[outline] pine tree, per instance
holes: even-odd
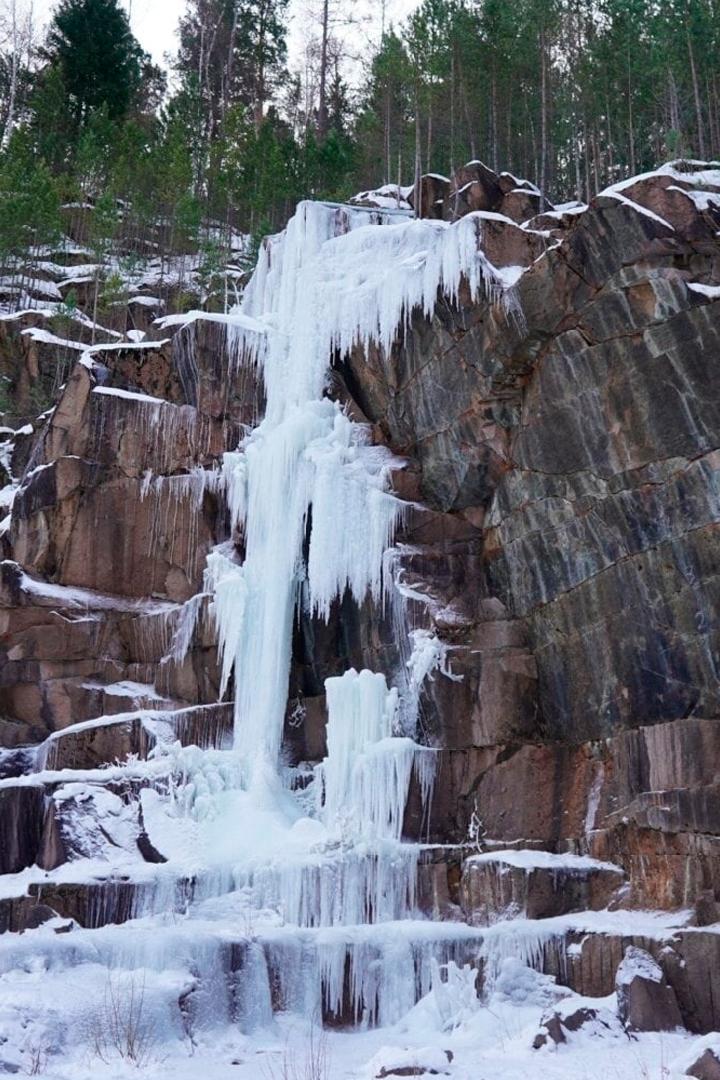
[[[92,110],[105,106],[113,120],[123,119],[137,100],[141,90],[143,68],[146,58],[139,44],[132,34],[127,16],[117,0],[61,0],[49,30],[45,56],[60,71],[77,123],[85,122]]]

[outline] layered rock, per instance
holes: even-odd
[[[237,444],[242,426],[256,416],[262,404],[260,387],[246,372],[232,390],[226,376],[227,324],[210,319],[193,321],[174,336],[173,347],[99,347],[76,363],[53,410],[34,434],[24,467],[12,449],[12,470],[19,478],[2,566],[0,675],[4,745],[15,745],[94,717],[138,709],[170,709],[217,700],[218,684],[214,630],[194,599],[201,592],[206,555],[225,534],[224,514],[218,502],[218,462],[223,452]]]
[[[404,559],[413,587],[424,581],[432,623],[452,646],[452,669],[488,671],[488,657],[472,643],[486,634],[488,604],[507,626],[498,694],[479,691],[483,675],[456,685],[437,679],[424,695],[429,740],[439,748],[439,796],[432,808],[431,835],[438,840],[461,840],[474,813],[494,841],[536,840],[551,850],[580,850],[624,867],[631,881],[622,903],[671,907],[700,903],[707,917],[718,888],[714,761],[717,724],[717,452],[720,441],[720,401],[711,363],[720,333],[717,175],[672,168],[602,194],[586,209],[530,221],[521,232],[553,224],[548,250],[540,259],[527,254],[507,305],[440,304],[429,322],[420,316],[390,354],[353,354],[346,363],[345,382],[358,406],[392,448],[412,460],[420,497],[432,513],[407,536],[414,552]],[[497,181],[483,172],[476,185],[488,200]],[[448,606],[457,618],[447,626]]]
[[[419,736],[437,759],[433,799],[424,807],[417,775],[405,810],[405,837],[434,844],[418,861],[418,909],[427,916],[484,926],[512,918],[542,921],[610,907],[694,908],[696,927],[663,935],[557,928],[544,934],[534,961],[577,992],[597,997],[611,993],[627,946],[647,950],[691,1031],[718,1026],[717,935],[702,929],[720,916],[720,801],[718,797],[718,582],[720,395],[712,364],[720,339],[720,187],[676,168],[606,192],[588,208],[551,209],[532,186],[473,162],[451,181],[427,176],[412,198],[437,220],[476,213],[479,249],[499,272],[498,287],[481,303],[463,286],[456,302],[440,298],[430,319],[416,311],[390,350],[357,347],[336,362],[332,392],[408,465],[394,481],[408,509],[389,568],[401,598],[393,610],[343,597],[325,623],[302,611],[295,635],[284,746],[301,788],[326,750],[324,680],[352,666],[399,674],[408,666],[397,635],[397,617],[438,642],[443,655],[419,691]],[[0,602],[3,746],[46,742],[43,762],[51,770],[84,770],[127,819],[123,842],[142,870],[164,858],[145,835],[139,781],[120,794],[94,774],[114,762],[145,758],[157,739],[209,747],[227,743],[232,707],[217,704],[220,679],[203,575],[207,553],[229,536],[216,463],[264,408],[254,368],[237,355],[222,319],[191,322],[169,344],[104,350],[75,365],[53,411],[16,450],[19,484],[5,543]],[[90,803],[81,801],[70,776],[24,782],[11,764],[0,791],[6,832],[4,873],[81,861],[103,843]],[[0,917],[14,931],[56,912],[87,926],[124,921],[141,911],[134,882],[62,880],[9,899]],[[551,1025],[565,1037],[589,1018],[569,1014]],[[32,768],[31,759],[17,757],[17,772]],[[329,1018],[349,1019],[342,1002]]]

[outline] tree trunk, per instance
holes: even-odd
[[[631,175],[635,175],[637,171],[635,155],[635,142],[632,83],[630,57],[628,56],[627,68],[628,74],[627,99],[628,109],[628,129],[629,159],[630,171]]]
[[[455,56],[454,41],[452,44],[451,59],[450,101],[450,174],[451,176],[455,173],[454,156],[455,128],[455,99],[456,95]]]
[[[703,160],[706,156],[704,126],[698,78],[694,52],[689,24],[686,24],[686,36],[692,81],[695,107],[699,157]]]
[[[498,152],[497,129],[497,83],[495,70],[493,68],[492,81],[492,110],[491,115],[492,137],[492,152],[493,168],[496,173],[498,170]]]
[[[432,107],[430,104],[428,110],[427,131],[426,154],[426,171],[430,172],[432,167],[431,163],[432,143]]]
[[[461,67],[459,76],[463,106],[463,110],[468,132],[468,141],[470,148],[470,153],[471,159],[476,159],[476,144],[473,124],[472,124],[466,83],[462,71]]]
[[[422,195],[420,182],[422,173],[421,154],[422,154],[421,137],[421,123],[419,101],[419,94],[416,86],[415,95],[415,194],[416,198],[415,215],[418,219],[422,217]]]
[[[385,125],[384,139],[385,161],[385,183],[389,183],[391,178],[391,98],[389,86],[388,85],[386,92]]]
[[[317,128],[318,135],[321,140],[325,138],[327,131],[328,116],[327,105],[327,83],[328,49],[329,5],[329,0],[323,0],[321,54],[318,119]]]
[[[542,194],[545,195],[547,186],[548,129],[548,121],[547,112],[548,108],[547,97],[547,73],[545,28],[542,24],[540,31],[541,77],[541,132],[539,185]]]

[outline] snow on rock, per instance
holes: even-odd
[[[539,1029],[532,1043],[534,1049],[555,1051],[559,1046],[573,1042],[606,1044],[612,1038],[627,1043],[628,1036],[616,1014],[614,995],[602,1000],[582,998],[576,995],[572,995],[544,1014],[541,1019]]]
[[[104,396],[115,397],[147,403],[159,406],[164,406],[168,403],[163,399],[154,397],[144,394],[113,387],[97,386],[93,388],[92,393]]]
[[[370,1080],[383,1080],[388,1077],[435,1075],[450,1075],[449,1066],[453,1059],[453,1053],[433,1047],[423,1047],[415,1049],[404,1049],[397,1047],[382,1047],[368,1063],[364,1075]]]
[[[668,162],[657,168],[642,174],[635,175],[614,184],[600,192],[600,195],[621,192],[643,181],[658,177],[670,177],[685,184],[699,188],[708,187],[720,187],[720,162],[703,162],[691,159]]]
[[[712,300],[720,298],[720,286],[708,285],[696,282],[689,282],[687,285],[688,290],[706,297]]]
[[[22,331],[22,336],[27,336],[33,341],[43,344],[52,345],[61,348],[83,352],[87,350],[87,346],[77,341],[71,339],[61,338],[42,328],[30,328]]]
[[[528,871],[539,869],[561,872],[587,872],[603,870],[623,874],[622,869],[614,864],[597,860],[588,856],[580,856],[568,853],[553,853],[541,850],[523,849],[506,849],[484,852],[472,855],[466,861],[473,864],[492,863],[500,863]]]
[[[14,563],[6,561],[4,566],[16,568],[18,588],[25,594],[32,597],[43,606],[57,606],[70,609],[90,611],[110,610],[143,613],[156,613],[174,611],[179,608],[175,602],[151,598],[136,599],[118,595],[106,594],[80,587],[62,585],[33,578]]]
[[[666,981],[660,966],[648,952],[635,946],[627,946],[623,959],[616,974],[616,987],[619,1017],[630,1031],[671,1031],[683,1028],[682,1018],[674,990]]]
[[[695,1040],[680,1054],[669,1063],[669,1070],[673,1076],[678,1075],[694,1077],[698,1080],[716,1080],[720,1075],[720,1037],[717,1032],[708,1035]]]
[[[369,206],[380,209],[397,209],[410,211],[411,207],[408,198],[413,193],[413,186],[406,187],[394,184],[386,184],[378,188],[357,193],[349,201],[350,205]]]
[[[627,986],[637,977],[658,983],[662,982],[664,977],[661,967],[648,952],[635,946],[627,946],[623,959],[616,974],[616,986]]]
[[[617,189],[610,188],[602,192],[601,196],[613,199],[620,203],[629,207],[636,212],[654,221],[667,229],[671,232],[675,231],[674,227],[668,222],[653,211],[626,197]]]

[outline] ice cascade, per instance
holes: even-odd
[[[267,402],[265,419],[246,437],[237,452],[225,455],[223,474],[234,528],[242,535],[245,555],[241,565],[220,551],[211,557],[208,570],[223,664],[223,687],[234,671],[236,691],[235,742],[256,780],[275,771],[280,750],[287,695],[293,618],[299,602],[326,619],[333,601],[347,589],[358,602],[383,597],[383,558],[402,515],[403,504],[388,492],[391,473],[403,465],[384,448],[372,445],[368,427],[351,422],[339,404],[324,396],[333,357],[373,341],[387,352],[415,308],[431,315],[439,290],[456,299],[463,278],[474,296],[481,288],[502,295],[502,283],[478,247],[479,219],[471,215],[454,225],[304,201],[282,235],[267,241],[230,332],[233,356],[261,367]],[[380,755],[396,781],[402,768],[398,754],[392,766]]]

